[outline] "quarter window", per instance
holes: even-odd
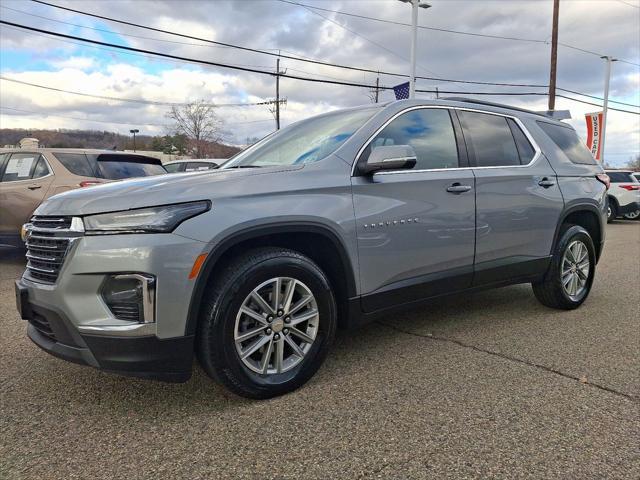
[[[372,149],[378,146],[401,145],[410,145],[414,149],[417,159],[415,170],[428,169],[454,168],[459,166],[457,146],[453,126],[449,111],[442,109],[418,109],[403,114],[395,119],[388,125],[372,140],[363,153],[363,158],[367,159]]]
[[[565,126],[543,122],[537,122],[540,127],[562,151],[571,162],[579,164],[597,164],[597,163],[590,151],[577,135],[573,128]]]
[[[520,165],[520,158],[511,129],[505,117],[489,114],[464,111],[460,111],[459,115],[464,129],[465,139],[470,146],[475,159],[475,165],[479,167],[496,166],[509,166]]]

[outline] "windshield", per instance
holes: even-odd
[[[370,118],[378,111],[380,107],[365,108],[335,112],[301,121],[272,134],[248,149],[240,153],[220,168],[241,168],[304,164],[318,161],[326,157],[339,147]]]

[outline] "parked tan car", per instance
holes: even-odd
[[[166,173],[159,159],[141,155],[112,151],[69,149],[25,148],[0,149],[0,244],[19,245],[21,226],[29,220],[34,211],[44,199],[64,191],[110,181],[128,178],[162,174]]]

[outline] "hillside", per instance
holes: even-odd
[[[86,148],[123,150],[128,149],[133,149],[133,140],[128,136],[106,131],[86,130],[71,130],[7,129],[0,129],[0,146],[11,145],[17,145],[20,139],[27,137],[33,137],[39,140],[41,146],[52,148]],[[175,146],[180,150],[186,150],[186,140],[177,137],[138,135],[136,139],[136,149],[141,150],[165,150]],[[227,158],[240,151],[237,147],[209,141],[206,146],[206,156],[214,158]]]

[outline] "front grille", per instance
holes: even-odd
[[[59,229],[68,229],[71,227],[72,217],[68,216],[33,216],[30,222],[34,228]]]
[[[28,277],[32,280],[43,283],[55,283],[62,267],[71,241],[71,237],[62,235],[68,234],[73,217],[52,217],[36,216],[31,219],[31,224],[26,242],[27,271]]]
[[[46,318],[36,313],[32,317],[29,321],[34,327],[37,330],[43,335],[53,341],[57,341],[56,337],[52,329],[50,324]]]

